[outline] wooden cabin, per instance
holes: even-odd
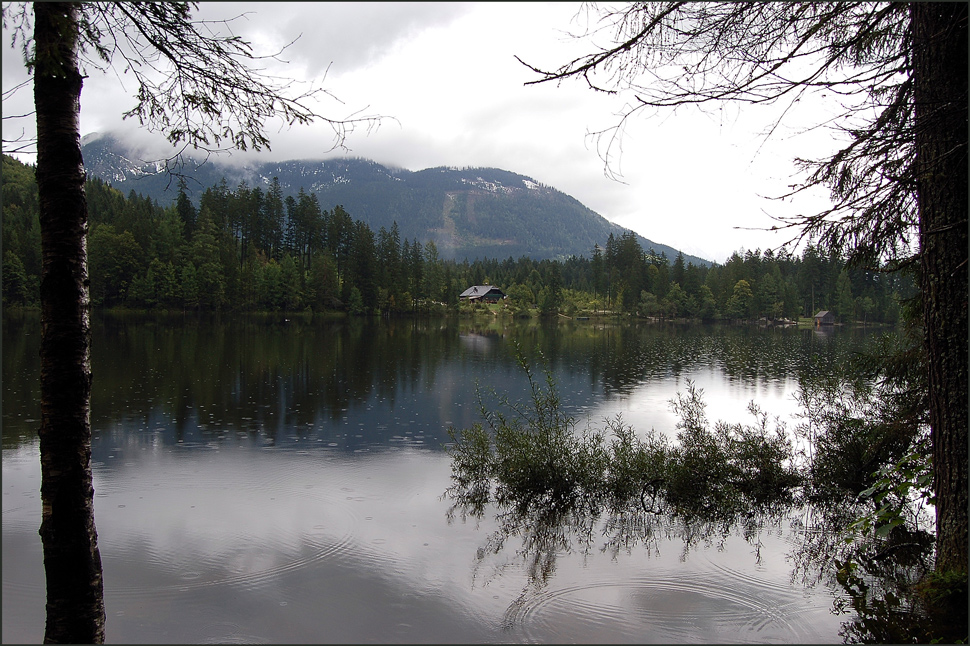
[[[477,285],[468,288],[459,295],[460,300],[494,302],[506,298],[506,296],[500,288],[489,285]]]
[[[814,318],[815,327],[835,325],[835,317],[833,313],[826,310],[824,310],[817,313]]]

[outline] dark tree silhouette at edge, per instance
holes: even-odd
[[[823,91],[845,98],[841,113],[826,122],[841,128],[849,140],[833,156],[819,160],[796,160],[810,174],[785,197],[819,186],[830,189],[834,206],[821,212],[782,219],[777,229],[796,229],[792,242],[808,239],[845,254],[851,263],[865,267],[885,258],[900,267],[920,266],[924,347],[927,364],[937,512],[936,571],[968,572],[967,346],[968,236],[967,205],[967,3],[827,3],[640,2],[601,10],[595,33],[613,30],[612,42],[549,71],[521,61],[540,76],[527,84],[579,80],[593,90],[627,97],[615,126],[591,134],[600,148],[610,175],[628,119],[641,112],[729,101],[750,105],[784,102],[788,110],[811,91]]]
[[[237,36],[219,34],[213,23],[192,21],[191,14],[197,3],[88,3],[4,4],[2,17],[33,76],[37,137],[37,178],[43,264],[41,275],[41,426],[40,431],[42,522],[40,530],[47,581],[46,643],[102,643],[105,633],[102,569],[94,519],[91,455],[90,399],[92,379],[90,360],[90,298],[86,246],[88,218],[79,130],[80,100],[85,68],[107,69],[119,58],[137,80],[136,105],[123,116],[137,118],[145,129],[162,131],[173,146],[182,146],[168,161],[177,161],[187,146],[210,153],[233,149],[270,147],[263,123],[276,115],[292,126],[320,120],[332,125],[337,148],[357,125],[375,126],[381,118],[355,115],[341,121],[322,116],[306,105],[307,98],[329,93],[319,87],[293,97],[291,85],[250,66],[257,59],[248,43]],[[19,139],[13,142],[20,151],[28,144]]]
[[[91,454],[90,397],[91,388],[89,294],[86,253],[87,209],[84,187],[85,176],[79,137],[79,102],[82,84],[77,57],[79,4],[38,2],[35,6],[35,48],[34,91],[38,131],[36,176],[38,185],[43,261],[41,288],[42,321],[41,356],[41,425],[40,430],[42,523],[40,530],[43,546],[47,591],[46,643],[101,643],[104,639],[105,618],[101,563],[94,520]]]

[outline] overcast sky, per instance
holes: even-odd
[[[627,97],[594,93],[579,83],[524,85],[537,76],[515,59],[515,55],[540,68],[553,68],[590,49],[590,42],[568,35],[585,32],[587,22],[580,3],[201,3],[199,17],[220,19],[249,14],[231,23],[233,32],[251,41],[257,52],[268,53],[301,36],[283,55],[289,64],[277,71],[295,79],[314,79],[340,99],[320,103],[317,112],[339,120],[355,114],[386,115],[378,129],[354,131],[345,142],[350,151],[332,150],[334,132],[325,124],[284,129],[271,125],[272,152],[261,155],[269,159],[317,159],[351,155],[413,170],[437,166],[496,167],[526,175],[571,195],[601,215],[652,240],[716,262],[724,262],[734,250],[776,247],[790,236],[755,230],[772,226],[771,216],[819,210],[825,203],[824,194],[787,203],[767,198],[783,193],[793,181],[795,156],[809,157],[832,148],[832,141],[785,127],[763,136],[781,108],[710,106],[705,113],[689,110],[638,118],[627,129],[618,166],[622,182],[604,175],[604,162],[587,133],[612,126]],[[134,84],[124,75],[89,70],[82,95],[81,133],[133,130],[138,124],[121,120],[121,113],[133,105]],[[10,34],[4,31],[3,88],[5,92],[27,77],[19,53],[10,47]],[[29,86],[4,102],[4,116],[31,111]],[[31,120],[4,120],[4,140],[33,129]],[[793,116],[804,123],[818,117],[805,107]]]

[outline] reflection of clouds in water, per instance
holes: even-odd
[[[249,378],[251,366],[229,349],[215,356],[205,374],[212,384],[234,384],[232,392],[197,390],[198,366],[153,364],[155,343],[144,343],[144,355],[110,351],[117,365],[100,356],[98,387],[112,395],[93,407],[96,506],[112,641],[350,641],[641,641],[667,630],[676,642],[685,628],[663,627],[663,600],[749,615],[736,624],[765,627],[749,634],[754,641],[831,641],[839,631],[826,599],[806,593],[804,612],[820,627],[813,633],[786,635],[784,625],[765,611],[759,594],[787,598],[791,542],[765,541],[763,564],[755,564],[751,545],[731,543],[723,562],[716,548],[692,549],[685,564],[678,561],[684,546],[677,537],[659,542],[659,556],[641,544],[611,560],[609,554],[559,554],[552,578],[542,592],[512,607],[529,576],[513,539],[495,559],[502,574],[490,577],[492,560],[476,571],[475,555],[497,524],[489,514],[480,525],[446,522],[450,459],[438,450],[448,425],[464,428],[478,421],[476,382],[518,401],[529,393],[524,374],[509,359],[508,339],[463,337],[458,334],[398,334],[399,345],[378,334],[344,335],[346,364],[362,371],[361,379],[317,350],[317,336],[330,340],[331,329],[304,327],[303,334],[279,338],[279,349],[261,349],[270,366],[281,355],[281,379]],[[549,338],[520,337],[528,350],[537,342],[551,359],[563,404],[582,429],[588,417],[595,426],[619,412],[633,428],[674,434],[677,420],[668,403],[693,380],[704,392],[709,421],[754,422],[746,407],[752,398],[771,415],[794,409],[796,362],[788,360],[791,342],[774,352],[756,336],[757,354],[739,349],[722,362],[711,359],[716,339],[689,335],[667,353],[666,332],[649,328],[618,338],[569,336],[560,347]],[[43,570],[39,538],[39,468],[36,442],[4,453],[4,642],[39,642],[43,626]],[[731,589],[747,590],[759,599],[747,607],[722,597]],[[13,413],[8,413],[10,437],[35,437]],[[505,611],[522,613],[509,634],[500,631]],[[429,353],[412,356],[402,350],[427,340]],[[838,335],[811,349],[819,355],[841,339]],[[677,578],[698,583],[683,589],[664,589]],[[348,390],[326,391],[337,373]],[[682,641],[710,641],[699,629]],[[723,583],[708,589],[701,586],[705,576]],[[200,334],[199,347],[221,347]],[[131,382],[140,386],[122,397]],[[766,581],[779,589],[765,593]]]
[[[501,340],[499,334],[489,335],[470,332],[469,333],[459,334],[459,340],[463,349],[475,353],[486,354],[494,351],[499,347],[497,343]]]
[[[736,533],[684,550],[677,533],[648,547],[640,544],[616,558],[592,550],[585,560],[558,557],[555,574],[544,586],[528,586],[505,613],[504,623],[525,641],[602,642],[604,634],[610,634],[609,642],[652,643],[740,643],[771,642],[828,643],[839,629],[839,618],[829,612],[833,596],[824,586],[812,589],[790,584],[784,556],[789,546],[781,529],[762,529],[748,543]]]
[[[677,415],[671,410],[670,401],[687,393],[687,381],[691,379],[697,388],[703,389],[703,400],[706,404],[706,416],[711,425],[719,421],[735,424],[754,424],[755,418],[748,412],[748,405],[752,401],[768,414],[770,428],[774,428],[773,421],[777,415],[791,430],[794,416],[799,410],[795,397],[798,387],[796,380],[774,381],[758,379],[753,382],[726,379],[720,371],[708,369],[682,375],[673,379],[654,380],[637,385],[629,395],[604,400],[584,413],[596,427],[600,427],[602,420],[622,414],[624,423],[641,432],[653,429],[673,439],[676,435]],[[585,424],[585,419],[580,419],[580,424]]]
[[[184,641],[258,642],[263,641],[639,641],[663,634],[676,641],[741,640],[823,641],[839,628],[824,599],[804,597],[804,609],[782,621],[770,611],[769,597],[783,611],[802,590],[788,586],[782,538],[772,538],[774,572],[757,565],[751,544],[730,538],[726,552],[696,547],[683,562],[680,538],[660,542],[658,550],[639,545],[615,558],[594,549],[587,555],[562,553],[547,587],[515,604],[529,577],[512,539],[498,559],[509,563],[498,576],[474,579],[476,552],[496,526],[490,515],[480,522],[446,524],[447,501],[440,498],[449,481],[450,459],[442,453],[407,450],[350,456],[324,450],[297,452],[234,446],[220,450],[147,452],[95,474],[97,523],[105,571],[106,601],[113,639],[121,641],[148,637]],[[34,488],[27,469],[9,469],[5,460],[5,491]],[[706,628],[700,619],[713,613],[741,631],[738,638]],[[5,546],[8,529],[36,537],[35,524],[9,524],[5,499]],[[44,589],[38,544],[36,576],[33,588]],[[24,595],[32,600],[42,618],[43,596]],[[35,449],[26,451],[25,464],[37,464]],[[808,618],[819,625],[813,632],[802,629]],[[681,613],[662,604],[675,601],[683,607]],[[13,589],[4,567],[4,590]]]
[[[608,582],[586,583],[541,594],[514,610],[507,619],[521,626],[528,638],[555,639],[576,642],[595,641],[605,628],[612,631],[614,640],[644,643],[744,643],[778,641],[806,643],[825,639],[812,624],[811,610],[805,612],[804,599],[790,594],[785,597],[760,595],[756,589],[731,582],[712,580],[709,575],[691,575],[670,571],[619,583]]]
[[[487,617],[499,616],[511,599],[471,589],[471,564],[481,533],[474,524],[448,526],[441,494],[447,485],[451,465],[446,455],[403,450],[348,458],[324,450],[310,453],[260,451],[236,447],[221,451],[142,453],[143,458],[95,472],[97,528],[105,575],[105,597],[114,640],[213,641],[241,642],[418,641],[429,635],[439,641],[457,642],[464,634],[483,642],[492,631]],[[37,528],[40,522],[10,522],[4,505],[4,546],[27,542],[35,549],[21,557],[35,567],[12,569],[5,554],[4,590],[21,589],[18,598],[34,607],[17,616],[39,617],[43,628],[43,572]],[[29,475],[8,467],[5,452],[4,481],[6,490],[34,489]],[[24,451],[30,465],[40,465],[36,449]],[[4,612],[20,607],[8,604],[5,593]]]
[[[124,555],[138,538],[137,552],[182,573],[186,567],[208,582],[246,582],[325,558],[362,561],[381,570],[438,569],[432,576],[448,578],[446,542],[411,541],[420,532],[441,534],[447,529],[444,514],[447,504],[438,500],[448,477],[450,463],[444,454],[404,456],[401,452],[348,459],[323,451],[301,454],[231,449],[227,451],[158,456],[106,474],[96,474],[99,531],[104,551]],[[467,551],[459,557],[467,562]]]

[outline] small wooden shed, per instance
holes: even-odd
[[[835,317],[833,313],[826,310],[824,310],[817,313],[814,318],[815,327],[834,325],[835,321]]]

